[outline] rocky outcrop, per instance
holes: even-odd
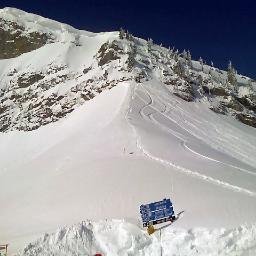
[[[164,86],[173,94],[187,102],[199,101],[206,102],[210,109],[219,114],[229,115],[246,124],[255,127],[256,109],[256,94],[252,87],[239,93],[239,88],[234,88],[226,79],[226,72],[207,66],[203,68],[198,68],[198,62],[196,66],[188,55],[156,45],[151,41],[147,42],[134,37],[127,32],[125,36],[102,36],[102,45],[95,49],[89,63],[84,55],[86,65],[81,64],[83,60],[79,59],[78,63],[82,65],[73,69],[69,68],[69,59],[76,53],[76,58],[86,50],[80,32],[72,28],[68,28],[63,24],[54,24],[47,20],[56,31],[45,29],[42,21],[38,31],[34,29],[34,24],[28,29],[24,24],[0,18],[0,59],[16,58],[24,53],[34,51],[35,53],[40,52],[39,48],[47,44],[57,42],[59,47],[63,47],[58,57],[61,61],[50,60],[43,65],[31,64],[29,57],[24,68],[22,62],[17,66],[10,60],[12,64],[10,69],[0,73],[0,131],[5,132],[12,130],[21,130],[28,131],[36,129],[43,125],[57,121],[73,111],[76,107],[93,98],[103,91],[110,89],[123,81],[134,80],[137,84],[146,81],[155,80]],[[90,37],[90,41],[95,35],[89,34],[86,40]],[[39,54],[38,60],[43,57]],[[84,47],[82,52],[80,47]]]
[[[208,93],[209,93],[216,96],[229,96],[229,92],[224,88],[220,87],[215,87],[211,89],[208,89]]]
[[[55,122],[64,117],[78,106],[82,105],[86,101],[90,100],[103,91],[111,89],[120,82],[132,79],[132,73],[127,77],[128,68],[126,62],[129,57],[129,49],[126,54],[119,41],[113,41],[104,43],[94,57],[90,67],[85,68],[78,72],[73,71],[66,65],[58,65],[51,63],[46,67],[41,68],[38,72],[34,71],[18,70],[15,68],[9,71],[5,74],[5,78],[8,83],[0,91],[0,132],[6,132],[12,130],[30,131],[52,122]],[[108,77],[109,73],[108,69],[113,70],[119,70],[120,76],[114,79]],[[122,63],[115,63],[115,60],[119,60],[122,58],[124,59]],[[70,88],[65,89],[66,83],[70,83]],[[65,91],[60,93],[58,91]]]
[[[244,114],[240,113],[242,114],[237,114],[236,117],[238,120],[245,124],[253,127],[256,128],[256,117],[254,116]]]
[[[236,97],[236,100],[240,102],[242,105],[250,110],[254,111],[255,115],[256,113],[256,95],[250,94],[252,95],[249,95],[241,97]]]
[[[0,18],[0,59],[7,59],[16,57],[24,53],[32,51],[37,49],[43,46],[48,43],[55,41],[51,34],[42,33],[34,31],[35,32],[27,32],[25,27],[21,26],[14,22],[4,20],[4,19]]]
[[[110,43],[108,42],[104,43],[101,47],[98,52],[98,62],[100,66],[102,66],[114,60],[120,59],[120,56],[119,58],[118,54],[122,54],[123,52],[119,45],[118,46],[117,41],[114,41]]]

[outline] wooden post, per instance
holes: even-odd
[[[7,256],[8,250],[8,244],[4,244],[6,245],[0,245],[0,251],[3,250],[5,250],[5,256]]]
[[[162,256],[162,241],[161,232],[161,228],[160,230],[160,242],[161,254],[160,255]]]

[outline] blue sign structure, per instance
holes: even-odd
[[[174,212],[172,202],[168,199],[162,199],[164,200],[140,206],[140,211],[144,227],[151,225],[162,223],[167,221],[171,221],[174,217]]]

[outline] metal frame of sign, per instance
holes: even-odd
[[[161,201],[159,201],[140,206],[140,211],[143,223],[143,227],[146,227],[152,225],[158,224],[169,221],[172,221],[174,217],[174,214],[172,202],[168,199],[164,199]]]

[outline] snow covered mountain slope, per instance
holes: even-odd
[[[131,248],[131,255],[159,255],[159,242],[157,237],[149,238],[134,225],[139,225],[139,204],[169,197],[173,200],[175,212],[185,211],[183,218],[166,229],[165,240],[166,256],[183,246],[186,250],[181,255],[211,250],[220,250],[220,255],[227,255],[229,248],[234,255],[242,255],[250,250],[255,253],[255,245],[250,242],[255,237],[256,209],[256,131],[254,127],[255,109],[255,82],[245,77],[235,74],[236,83],[231,84],[233,78],[227,81],[227,73],[190,59],[188,53],[182,55],[133,36],[122,31],[96,34],[80,31],[59,23],[14,9],[3,9],[0,13],[1,18],[24,27],[24,37],[32,40],[27,31],[49,34],[49,41],[38,48],[15,57],[0,60],[1,101],[0,106],[0,203],[0,243],[9,243],[11,252],[15,252],[29,242],[47,232],[52,232],[59,227],[81,222],[86,219],[124,219],[134,224],[110,222],[103,225],[103,231],[113,228],[113,232],[108,233],[101,239],[101,232],[93,232],[102,224],[93,224],[83,236],[89,236],[99,234],[92,248],[100,248],[108,255],[127,255],[129,250],[117,251],[121,248]],[[30,256],[44,244],[50,255],[58,246],[48,236],[26,251]],[[206,240],[202,240],[204,235],[217,240],[211,249]],[[124,246],[115,236],[119,230],[127,242]],[[88,244],[80,245],[81,253],[91,248]],[[74,243],[72,233],[70,239],[65,240],[68,248]],[[181,239],[174,242],[167,241],[176,234]],[[195,245],[196,241],[205,241],[200,248]],[[108,249],[109,241],[117,245]],[[130,226],[120,231],[120,225]],[[243,235],[248,239],[248,243],[243,240]],[[237,236],[237,240],[228,238]],[[4,32],[9,30],[4,25]],[[234,245],[239,240],[239,247]]]
[[[1,48],[0,63],[0,131],[5,132],[12,130],[30,131],[52,122],[58,121],[76,108],[97,95],[104,90],[112,88],[122,81],[134,80],[139,83],[146,80],[151,80],[155,78],[159,81],[163,82],[172,93],[187,101],[198,101],[207,103],[209,108],[218,113],[229,115],[248,125],[256,127],[256,103],[255,81],[243,76],[238,76],[231,64],[227,73],[216,68],[207,66],[202,62],[192,61],[189,52],[178,53],[177,51],[154,45],[152,41],[146,41],[135,37],[124,31],[98,34],[77,30],[67,25],[11,8],[5,8],[0,11],[0,44]]]
[[[212,148],[207,144],[191,135],[186,137],[193,150],[197,151],[196,145],[195,141],[201,143],[199,149],[208,154],[207,158],[199,156],[182,146],[182,141],[170,134],[166,135],[166,130],[153,123],[141,114],[146,105],[136,94],[150,88],[150,84],[137,85],[124,82],[110,91],[106,91],[76,110],[67,118],[28,133],[22,133],[15,131],[0,135],[2,164],[0,201],[5,207],[1,209],[1,241],[10,242],[14,251],[43,233],[51,231],[60,226],[70,225],[83,219],[103,219],[124,218],[137,225],[139,217],[138,207],[141,203],[169,196],[174,200],[176,213],[185,209],[185,216],[170,229],[178,227],[189,228],[199,227],[212,228],[234,227],[246,223],[256,223],[255,211],[256,206],[253,168],[236,159]],[[242,141],[243,128],[248,127],[243,125],[239,135]],[[205,108],[207,114],[217,115]],[[235,122],[232,118],[222,123]],[[168,127],[174,130],[174,123]],[[225,146],[231,148],[232,143]],[[248,143],[252,148],[254,143]],[[163,125],[167,122],[159,122]],[[249,228],[248,233],[253,232]]]
[[[104,53],[104,43],[111,42],[118,38],[118,32],[93,34],[89,32],[80,31],[63,24],[17,10],[10,8],[6,8],[0,11],[0,32],[6,36],[0,37],[0,43],[5,53],[0,61],[0,131],[5,132],[12,130],[21,130],[25,131],[37,129],[41,126],[58,120],[65,116],[76,108],[97,95],[103,90],[112,88],[120,81],[129,80],[131,75],[126,72],[124,63],[128,55],[122,51],[122,59],[118,56],[110,56]],[[43,43],[34,47],[31,41],[31,35],[35,30],[38,35],[38,40]],[[8,48],[17,50],[16,59],[12,54],[8,55]],[[116,44],[110,44],[118,51],[123,50]],[[101,66],[110,61],[113,60],[106,68]],[[22,36],[22,43],[16,42]],[[123,70],[117,72],[116,68],[121,68],[122,66]],[[44,37],[50,38],[50,41],[44,40]],[[109,76],[108,71],[115,70]],[[7,40],[12,36],[14,40]],[[6,42],[11,42],[9,46]]]

